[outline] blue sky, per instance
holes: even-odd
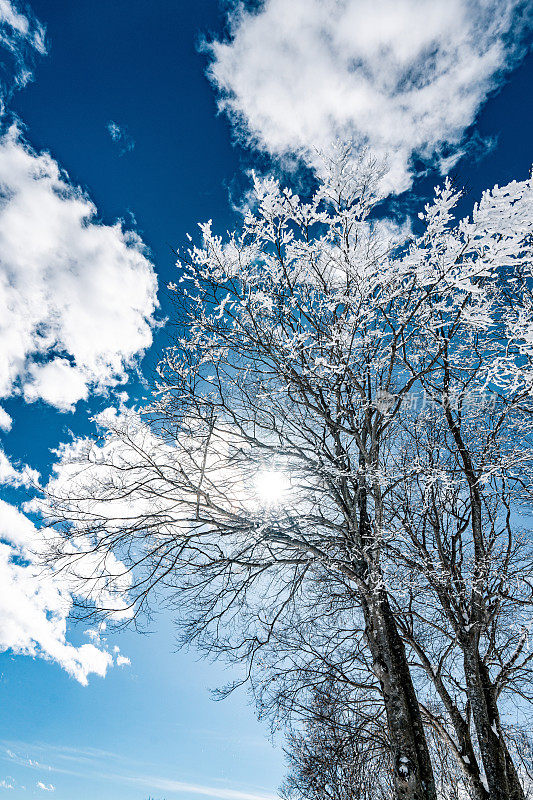
[[[0,173],[0,405],[12,420],[0,416],[1,543],[8,581],[15,579],[9,554],[34,530],[21,505],[28,496],[32,468],[47,476],[56,458],[51,450],[70,437],[91,434],[90,415],[115,402],[124,389],[134,404],[145,392],[137,367],[149,377],[158,353],[171,331],[160,323],[170,311],[164,287],[175,275],[175,253],[199,222],[213,217],[217,231],[234,227],[247,169],[274,170],[297,182],[296,163],[312,172],[317,166],[315,148],[324,148],[337,136],[362,142],[390,160],[387,208],[403,221],[419,210],[443,171],[451,170],[469,191],[464,203],[465,214],[484,188],[525,177],[531,166],[533,55],[529,53],[531,5],[512,0],[432,0],[422,15],[417,0],[370,2],[363,0],[269,0],[235,12],[235,5],[209,0],[35,0],[30,5],[0,2],[0,27],[5,58]],[[207,691],[229,679],[222,665],[199,662],[195,653],[176,652],[174,626],[165,611],[154,619],[148,637],[128,630],[87,638],[84,625],[70,623],[64,635],[65,610],[57,597],[44,597],[32,582],[22,589],[27,605],[10,608],[11,589],[4,583],[0,645],[0,789],[12,798],[51,795],[61,800],[110,800],[207,796],[227,800],[275,794],[284,772],[280,742],[273,748],[242,691],[217,704]],[[116,646],[131,663],[117,664]],[[157,280],[159,307],[153,308]]]

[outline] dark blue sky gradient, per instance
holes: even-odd
[[[224,18],[216,1],[189,2],[81,0],[77,3],[39,0],[31,7],[48,28],[49,55],[36,62],[35,81],[14,97],[10,107],[26,126],[26,138],[36,149],[48,149],[74,182],[82,186],[96,204],[100,218],[108,224],[118,218],[135,227],[150,250],[160,282],[161,318],[168,310],[164,285],[176,276],[174,250],[183,244],[187,231],[194,235],[198,222],[213,217],[222,232],[237,222],[228,199],[232,187],[239,178],[248,156],[232,145],[230,125],[224,116],[217,114],[214,94],[204,74],[207,58],[198,52],[201,37],[223,29]],[[5,408],[19,422],[10,437],[11,453],[45,471],[50,462],[48,449],[73,428],[78,434],[87,416],[88,403],[79,403],[76,415],[59,415],[41,402],[28,406],[16,399],[5,403]],[[110,119],[127,128],[135,143],[133,150],[122,155],[105,128]],[[145,370],[150,374],[158,347],[145,361]],[[143,392],[133,378],[128,388],[135,396]],[[156,336],[158,345],[168,340],[164,329]],[[94,411],[106,402],[92,401],[89,407]]]

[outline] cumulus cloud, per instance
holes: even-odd
[[[43,502],[36,501],[34,508],[42,513],[49,522],[62,518],[66,506],[73,530],[84,530],[87,519],[99,518],[108,521],[110,530],[119,531],[130,526],[132,518],[156,516],[164,511],[175,512],[177,499],[165,493],[165,479],[161,473],[163,463],[172,474],[180,451],[155,434],[135,410],[122,407],[118,410],[110,406],[95,417],[100,435],[97,439],[86,437],[75,437],[69,442],[61,444],[55,452],[57,459],[46,487],[47,495]],[[146,486],[154,487],[157,483],[157,492],[146,491]],[[115,470],[120,465],[120,476]]]
[[[23,138],[18,125],[8,126],[5,104],[15,90],[31,80],[35,56],[46,54],[45,30],[28,7],[13,0],[0,0],[0,155],[0,399],[19,394],[29,403],[41,400],[61,411],[73,410],[77,402],[126,380],[128,371],[152,341],[157,284],[154,270],[140,238],[120,224],[106,225],[98,219],[96,207],[81,189],[74,184],[49,153],[35,151]],[[77,646],[67,641],[68,619],[76,597],[91,601],[97,593],[112,608],[117,619],[128,615],[122,597],[129,587],[118,560],[108,561],[112,576],[105,565],[85,560],[79,567],[92,577],[88,584],[71,570],[56,572],[41,565],[50,532],[38,528],[22,508],[31,512],[31,501],[19,507],[0,499],[0,650],[53,660],[83,685],[91,674],[103,676],[113,663],[126,664],[126,657],[110,653],[103,637]],[[39,486],[40,475],[27,466],[14,465],[0,448],[0,483],[12,492]],[[13,422],[9,414],[0,406],[0,430],[9,431]],[[122,147],[130,148],[130,138],[117,129]],[[44,791],[55,791],[52,785],[39,782],[36,786]]]
[[[65,358],[56,358],[51,361],[41,364],[31,363],[28,368],[28,380],[24,385],[23,390],[26,401],[30,402],[40,399],[53,406],[64,411],[71,410],[79,399],[88,399],[88,389],[85,376]]]
[[[112,663],[122,666],[130,662],[117,648],[111,653],[104,638],[99,635],[106,627],[100,625],[100,632],[85,631],[91,641],[74,647],[67,639],[67,623],[75,597],[90,601],[98,596],[106,607],[115,609],[113,616],[117,619],[125,619],[130,613],[125,600],[129,586],[129,579],[124,577],[124,570],[120,562],[113,558],[102,563],[89,554],[75,564],[76,569],[62,569],[57,572],[43,565],[42,555],[48,550],[53,533],[45,528],[40,528],[18,507],[0,498],[0,643],[0,652],[8,650],[16,654],[28,655],[54,661],[80,683],[86,686],[90,673],[104,677]],[[15,467],[0,448],[0,483],[16,489],[39,485],[40,475],[27,466]],[[89,582],[83,580],[81,576],[90,576]],[[32,502],[25,504],[25,508],[31,509]]]
[[[43,567],[39,562],[39,554],[47,545],[48,532],[36,528],[30,518],[9,502],[0,500],[0,614],[0,650],[52,660],[58,664],[80,683],[86,685],[90,674],[104,676],[114,660],[105,643],[100,637],[90,637],[93,641],[76,646],[67,641],[67,622],[75,595],[90,598],[92,592],[99,591],[98,577],[102,565],[86,562],[84,567],[93,580],[91,586],[83,586],[75,575],[67,570],[55,573]],[[126,657],[117,655],[116,662],[119,666],[129,663]],[[127,616],[127,612],[117,606],[116,617]],[[119,562],[115,561],[109,565],[119,573]],[[105,585],[109,588],[109,576],[105,576]]]
[[[520,0],[362,0],[267,0],[256,10],[248,10],[239,2],[230,16],[230,39],[205,45],[212,59],[208,73],[219,94],[219,106],[229,115],[242,139],[278,157],[296,153],[316,165],[316,150],[326,150],[337,137],[370,147],[379,157],[387,156],[390,168],[387,190],[399,192],[409,187],[413,173],[413,158],[443,161],[448,168],[460,153],[463,137],[489,93],[500,85],[503,73],[517,62],[522,53],[521,38],[532,17]]]
[[[13,487],[23,487],[28,488],[31,486],[38,486],[40,477],[38,472],[24,465],[19,469],[15,468],[2,449],[0,447],[0,485],[7,485]]]
[[[12,419],[10,415],[0,406],[0,429],[4,431],[4,432],[8,432],[11,428],[12,424]]]
[[[51,792],[55,791],[55,787],[51,784],[46,784],[40,781],[38,781],[36,785],[38,789],[45,791],[51,791]]]
[[[46,152],[37,153],[22,138],[17,127],[11,127],[0,140],[0,398],[21,390],[27,401],[42,400],[64,411],[72,409],[78,400],[87,398],[90,389],[100,391],[126,379],[126,370],[152,341],[153,314],[156,307],[156,277],[141,241],[135,233],[124,230],[121,224],[105,225],[98,220],[95,206],[81,190],[72,184],[53,158]]]
[[[76,647],[66,641],[67,619],[72,603],[69,587],[47,575],[45,580],[41,569],[27,560],[26,546],[34,547],[39,538],[39,533],[32,525],[31,521],[16,508],[0,500],[0,582],[2,589],[0,596],[0,650],[10,650],[15,653],[43,657],[58,663],[71,675],[82,684],[86,684],[88,675],[92,673],[103,676],[112,662],[112,656],[106,651],[88,643]]]
[[[108,132],[112,140],[119,148],[120,155],[121,155],[134,149],[135,143],[125,126],[120,126],[113,121],[109,121],[106,126]]]

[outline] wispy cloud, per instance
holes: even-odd
[[[162,776],[152,767],[150,774],[136,772],[134,768],[138,764],[138,760],[129,759],[111,752],[94,749],[67,747],[46,744],[10,743],[4,742],[4,756],[18,764],[34,770],[42,769],[54,774],[75,776],[84,779],[96,778],[118,784],[142,787],[150,791],[160,791],[176,795],[189,794],[210,798],[214,800],[277,800],[277,796],[260,789],[242,787],[236,788],[226,785],[208,785],[192,781],[188,782]],[[46,765],[39,760],[44,758],[55,765]],[[24,756],[17,754],[15,750],[24,751]],[[38,782],[43,785],[53,786],[44,781]],[[68,766],[62,765],[66,761]],[[32,757],[25,754],[31,753]]]
[[[41,770],[51,771],[52,767],[26,755],[21,755],[6,747],[5,753],[9,760],[10,760],[19,766]]]
[[[45,28],[33,14],[27,4],[23,6],[14,0],[0,0],[0,43],[4,56],[4,62],[0,80],[0,106],[3,110],[3,100],[11,95],[13,91],[27,84],[33,78],[33,66],[35,54],[44,55],[46,51],[46,37]]]
[[[134,149],[135,143],[134,139],[131,136],[125,126],[121,126],[113,121],[109,121],[106,126],[108,132],[114,143],[118,146],[120,156]]]
[[[0,740],[0,757],[14,761],[19,765],[35,769],[41,769],[49,771],[68,771],[61,768],[62,761],[83,766],[90,766],[91,770],[98,766],[109,762],[115,764],[123,763],[132,766],[138,762],[123,755],[97,748],[77,747],[39,742],[30,743],[21,741]],[[44,760],[54,762],[55,766],[45,763]]]
[[[205,45],[212,58],[209,75],[219,94],[219,106],[230,116],[241,139],[276,156],[298,155],[316,164],[316,148],[326,150],[337,137],[370,147],[378,156],[387,156],[390,168],[388,189],[397,192],[407,188],[412,180],[414,157],[449,167],[461,153],[464,135],[488,95],[502,84],[506,71],[513,67],[524,53],[524,33],[531,25],[532,9],[520,0],[364,0],[268,0],[248,12],[242,2],[235,2],[230,19],[230,37]]]
[[[269,793],[236,790],[236,789],[207,786],[199,784],[185,782],[153,776],[133,776],[125,779],[130,783],[144,786],[151,789],[179,794],[192,794],[204,796],[217,800],[278,800],[277,796]]]
[[[51,792],[55,791],[55,787],[51,784],[46,784],[40,781],[38,781],[36,785],[37,788],[44,791]]]

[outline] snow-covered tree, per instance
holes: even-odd
[[[61,531],[56,557],[60,563],[65,544],[81,536],[103,560],[111,551],[134,573],[131,604],[140,611],[159,588],[174,599],[185,624],[185,638],[245,662],[250,676],[279,629],[297,620],[302,601],[320,585],[343,584],[352,600],[354,651],[365,649],[384,711],[397,800],[434,800],[436,789],[425,727],[433,725],[456,758],[474,798],[504,798],[498,783],[521,795],[499,718],[487,707],[498,700],[498,691],[479,699],[491,667],[480,647],[487,604],[500,601],[486,594],[488,549],[483,540],[494,521],[481,496],[481,484],[493,478],[504,496],[520,450],[527,463],[527,430],[518,425],[513,448],[499,442],[520,409],[527,406],[533,336],[528,320],[531,261],[531,184],[523,181],[485,195],[471,218],[455,223],[451,214],[461,195],[447,182],[421,216],[422,235],[405,244],[395,228],[374,216],[381,171],[364,155],[357,165],[343,153],[329,164],[314,196],[307,203],[271,179],[254,179],[254,198],[240,231],[222,241],[208,224],[201,226],[202,242],[180,257],[180,279],[175,285],[177,340],[164,354],[152,405],[142,416],[124,413],[100,420],[108,430],[101,444],[79,443],[65,448],[57,476],[49,485],[49,514]],[[402,543],[415,541],[427,498],[409,487],[421,475],[428,486],[436,479],[427,458],[409,462],[406,432],[415,402],[429,395],[438,408],[455,468],[447,478],[468,505],[460,532],[472,541],[471,568],[470,603],[459,623],[466,635],[449,649],[463,652],[463,675],[484,769],[471,767],[463,746],[470,735],[470,719],[437,719],[419,700],[409,662],[423,638],[408,637],[412,592],[420,586],[442,614],[443,597],[429,581],[427,565],[419,552],[409,560]],[[487,437],[501,461],[477,463],[466,444],[450,394],[471,388],[492,388],[512,408],[502,425],[492,424]],[[438,676],[430,658],[423,667],[439,695]],[[521,589],[523,615],[527,616],[527,591]],[[435,630],[434,618],[426,614],[422,624]],[[520,498],[527,503],[529,483],[525,480]],[[403,498],[408,517],[397,507],[398,494]],[[514,520],[505,529],[514,541]]]
[[[362,717],[355,714],[344,691],[339,691],[339,684],[334,677],[313,692],[311,704],[302,726],[293,728],[289,733],[286,751],[289,773],[282,787],[281,795],[288,800],[391,800],[393,793],[391,782],[392,768],[385,730],[378,718]]]
[[[527,639],[531,622],[531,570],[533,565],[528,530],[531,496],[531,436],[533,423],[530,376],[530,329],[525,323],[531,290],[533,206],[530,180],[485,193],[470,220],[463,220],[456,228],[435,230],[423,245],[430,259],[457,270],[467,263],[476,275],[469,285],[457,280],[455,307],[436,305],[434,318],[425,335],[430,353],[440,344],[440,355],[429,372],[420,373],[419,385],[428,406],[421,415],[408,414],[395,456],[395,473],[401,475],[399,487],[392,491],[389,520],[392,550],[412,568],[411,623],[403,627],[446,709],[469,772],[479,772],[468,738],[465,716],[452,709],[453,683],[457,678],[454,659],[460,655],[465,691],[465,708],[472,717],[485,773],[485,785],[491,798],[524,798],[524,792],[510,753],[498,705],[508,696],[529,696],[531,650]],[[431,624],[433,653],[439,640],[443,645],[440,658],[429,658],[417,646],[415,617]],[[413,373],[420,370],[419,355],[415,354]],[[419,245],[410,254],[419,260]],[[414,576],[424,577],[421,585]]]

